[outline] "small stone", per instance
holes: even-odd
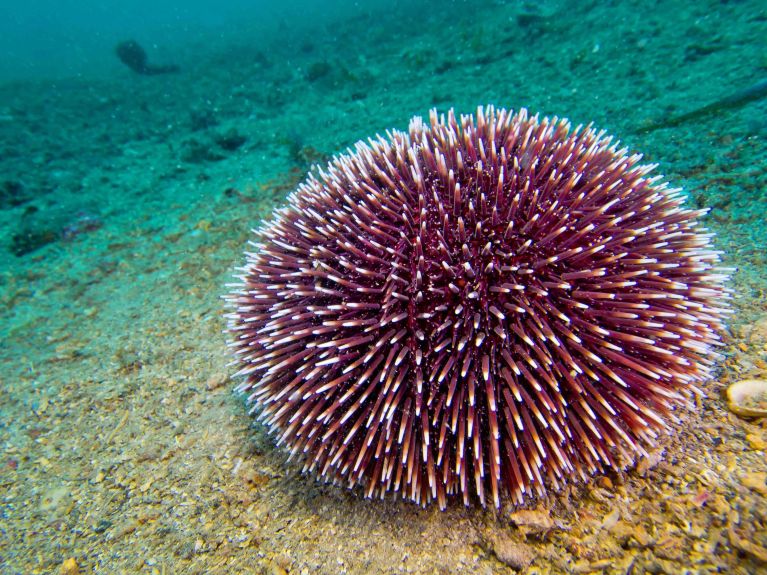
[[[212,375],[206,383],[206,389],[209,391],[217,389],[221,387],[226,383],[228,379],[228,375],[222,373]]]
[[[507,537],[498,537],[492,543],[494,553],[500,561],[516,570],[521,570],[526,568],[532,563],[536,556],[534,549],[528,545],[513,540]]]
[[[754,434],[747,434],[746,438],[752,450],[763,450],[767,449],[767,441],[762,437],[758,435]]]
[[[104,519],[100,519],[98,523],[93,526],[93,531],[100,534],[106,532],[112,525],[111,521]]]
[[[40,503],[40,509],[46,512],[50,512],[56,515],[63,514],[65,510],[69,508],[72,502],[72,497],[69,491],[66,487],[62,486],[53,488],[47,491],[43,496]]]
[[[234,127],[225,132],[215,135],[214,138],[215,142],[222,148],[228,151],[232,151],[236,150],[240,147],[247,141],[247,137],[239,133]]]
[[[763,563],[767,563],[767,549],[750,540],[739,535],[733,525],[729,525],[728,531],[730,542],[732,546],[754,557]]]
[[[748,333],[749,342],[753,344],[767,344],[767,316],[763,316],[751,325],[746,327],[745,329]]]
[[[624,520],[620,520],[615,525],[610,528],[610,532],[622,546],[634,535],[635,526],[632,524]]]
[[[609,567],[613,566],[615,560],[611,558],[607,558],[592,562],[589,566],[589,571],[601,571]]]
[[[743,485],[758,492],[763,495],[767,495],[767,472],[747,472],[742,477],[742,481]]]
[[[620,509],[616,508],[603,518],[600,527],[608,531],[612,529],[619,521],[621,517]]]
[[[612,482],[609,478],[605,476],[600,476],[597,481],[597,485],[602,488],[610,490],[614,489],[614,486]]]
[[[697,493],[692,499],[692,503],[697,507],[701,507],[703,505],[708,501],[711,496],[711,494],[707,489],[701,488]]]
[[[70,557],[62,562],[60,567],[60,571],[61,575],[79,575],[80,572],[78,564],[74,558]]]
[[[202,219],[196,224],[195,228],[200,230],[203,231],[208,232],[210,229],[212,224],[210,220]]]
[[[118,540],[136,530],[138,525],[134,519],[129,519],[124,522],[120,525],[116,527],[113,533],[112,540]]]
[[[292,564],[290,557],[285,552],[275,557],[274,562],[281,568],[286,571],[289,571]]]
[[[652,543],[652,539],[642,524],[636,526],[632,535],[635,541],[637,546],[643,548],[648,546]]]
[[[510,515],[510,520],[515,524],[520,527],[523,532],[530,533],[539,533],[548,531],[556,526],[547,511],[535,510],[520,510]]]
[[[648,456],[641,459],[636,468],[637,472],[640,476],[644,477],[648,471],[654,468],[662,459],[665,450],[663,448],[659,448],[648,453]]]
[[[714,493],[707,502],[707,507],[713,510],[718,516],[722,517],[726,515],[730,508],[730,506],[726,499],[722,495]]]
[[[587,560],[578,560],[571,568],[571,572],[577,574],[588,573],[593,570],[591,568],[591,563]]]

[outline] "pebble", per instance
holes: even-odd
[[[604,517],[600,525],[601,528],[609,531],[618,523],[621,517],[620,509],[616,508]]]
[[[767,442],[762,436],[754,434],[747,434],[746,438],[752,450],[763,450],[767,449]]]
[[[74,558],[70,557],[63,561],[60,567],[60,571],[61,575],[79,575],[80,572],[78,564]]]
[[[114,540],[118,540],[136,530],[138,526],[136,521],[134,519],[130,519],[117,526],[113,533],[112,538]]]
[[[536,556],[534,549],[530,546],[520,542],[518,542],[506,537],[498,537],[492,543],[493,551],[499,560],[505,564],[516,570],[521,570],[525,569],[532,563]]]
[[[648,471],[654,468],[662,459],[665,450],[662,447],[649,452],[647,457],[642,458],[637,465],[636,470],[640,476],[644,477]]]
[[[580,561],[573,565],[572,572],[577,574],[601,572],[605,569],[614,565],[614,559],[602,559],[591,562],[584,560]]]
[[[767,495],[767,472],[747,472],[742,477],[742,481],[743,485],[758,492],[763,495]]]
[[[218,373],[220,374],[215,374],[208,379],[206,383],[206,389],[209,391],[217,389],[223,386],[228,380],[228,376],[223,373]]]
[[[610,490],[614,489],[614,486],[612,481],[606,476],[600,476],[597,480],[597,482],[596,482],[598,486],[605,489]]]
[[[40,502],[40,508],[42,511],[51,512],[56,515],[63,515],[72,503],[72,498],[68,489],[63,486],[59,486],[51,489],[45,493]]]
[[[748,333],[749,343],[758,345],[767,343],[767,316],[763,316],[751,325],[746,327],[745,329]]]
[[[730,525],[728,529],[729,540],[732,546],[750,555],[763,563],[767,563],[767,549],[757,544],[757,543],[739,535],[733,525]]]
[[[520,527],[523,532],[528,533],[539,533],[548,531],[556,526],[554,522],[547,511],[537,510],[520,510],[510,515],[510,520],[515,524]]]

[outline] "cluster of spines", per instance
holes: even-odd
[[[589,127],[571,130],[568,122],[489,108],[473,116],[431,115],[429,126],[414,118],[408,134],[393,132],[358,146],[303,183],[271,221],[261,228],[235,291],[229,297],[229,330],[246,393],[261,417],[305,467],[330,481],[363,486],[368,497],[393,491],[422,504],[435,499],[442,507],[451,493],[498,505],[504,491],[515,503],[571,478],[581,479],[642,453],[698,381],[709,375],[727,307],[726,270],[718,269],[719,253],[709,248],[711,236],[696,223],[702,213],[683,209],[683,193],[648,175],[653,169]]]

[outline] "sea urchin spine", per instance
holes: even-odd
[[[442,508],[451,493],[499,506],[503,493],[517,503],[571,479],[585,479],[608,466],[623,466],[654,443],[676,405],[686,400],[720,357],[714,351],[728,308],[727,275],[697,218],[704,212],[683,209],[683,194],[649,173],[654,169],[589,127],[571,129],[569,122],[491,108],[458,118],[430,113],[430,126],[414,117],[407,133],[395,131],[358,145],[303,182],[271,220],[260,229],[234,291],[228,296],[230,344],[244,380],[239,387],[281,443],[322,479],[363,487],[367,496],[396,492],[423,505],[435,499]]]

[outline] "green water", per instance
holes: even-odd
[[[728,528],[763,549],[766,544],[764,492],[737,479],[765,472],[764,453],[746,439],[765,433],[764,425],[728,417],[717,382],[705,386],[695,425],[681,431],[658,472],[612,476],[615,498],[599,501],[574,491],[543,502],[562,526],[548,534],[521,535],[508,507],[498,514],[457,504],[442,512],[392,500],[381,503],[299,475],[232,392],[221,299],[254,227],[279,206],[310,170],[363,139],[407,126],[409,118],[436,110],[473,113],[480,104],[519,109],[603,128],[686,193],[690,207],[711,208],[704,220],[733,275],[733,333],[727,334],[723,380],[766,376],[767,351],[754,326],[766,314],[767,102],[762,88],[767,76],[767,9],[761,1],[697,2],[431,2],[169,6],[19,7],[6,22],[0,48],[0,508],[0,574],[72,572],[71,558],[81,573],[513,573],[508,541],[519,542],[535,559],[519,563],[519,572],[708,572],[756,573],[766,568],[757,551],[744,551]],[[132,70],[117,58],[115,45],[136,40],[153,66],[174,65],[179,70],[153,74]],[[627,531],[643,523],[653,542],[644,544],[603,527],[581,532],[580,526],[605,519],[616,508]],[[681,504],[677,522],[652,515],[659,500],[670,515]],[[690,503],[704,488],[714,503]]]

